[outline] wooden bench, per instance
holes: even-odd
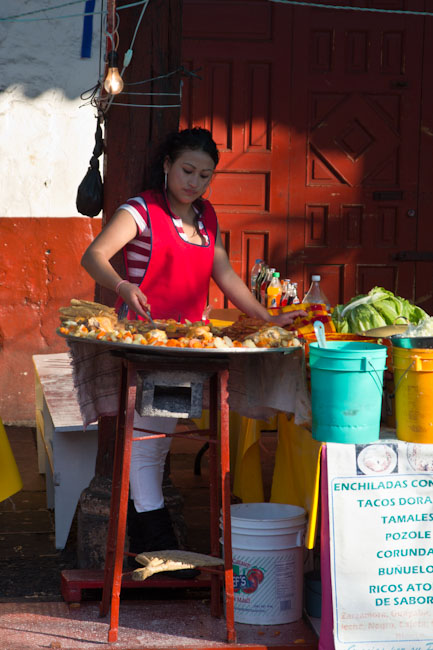
[[[68,353],[59,353],[32,356],[35,372],[35,397],[38,464],[39,472],[46,474],[47,508],[54,509],[55,525],[55,547],[62,550],[66,544],[72,522],[81,493],[89,484],[94,475],[98,441],[97,424],[93,422],[85,432],[73,383],[71,362]]]

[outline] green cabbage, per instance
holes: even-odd
[[[375,308],[372,304],[362,304],[348,311],[347,317],[349,328],[349,332],[357,332],[379,327],[386,325],[386,322],[384,318]]]
[[[381,287],[375,287],[366,294],[361,294],[351,299],[344,305],[338,305],[334,308],[332,316],[337,332],[342,333],[356,333],[383,326],[409,322],[417,324],[421,320],[428,316],[424,310],[403,298],[396,296],[391,292]]]

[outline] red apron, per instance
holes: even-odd
[[[151,245],[150,258],[140,288],[147,298],[153,318],[167,319],[171,318],[181,322],[187,319],[192,322],[202,320],[203,312],[206,304],[214,257],[214,251],[217,229],[217,219],[214,209],[208,201],[204,201],[204,206],[201,218],[210,242],[204,246],[186,242],[179,234],[167,209],[164,197],[160,194],[152,191],[147,191],[140,194],[147,204],[151,237]],[[129,309],[128,318],[144,320]]]

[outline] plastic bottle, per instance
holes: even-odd
[[[330,309],[330,303],[320,286],[321,276],[319,275],[312,275],[311,280],[311,284],[309,289],[305,295],[303,301],[305,303],[325,304],[328,313]]]
[[[262,305],[266,306],[267,298],[267,288],[272,278],[273,273],[277,270],[273,267],[267,269],[267,272],[262,281],[260,288],[260,301]]]
[[[250,277],[250,289],[253,294],[256,295],[257,280],[259,276],[261,268],[264,263],[264,261],[260,259],[256,259],[254,264],[251,270]]]
[[[282,292],[282,287],[280,279],[280,273],[275,271],[272,275],[271,280],[268,285],[266,295],[266,307],[269,309],[276,309],[280,307],[281,298]]]

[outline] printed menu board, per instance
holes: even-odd
[[[433,650],[433,445],[415,444],[392,440],[382,440],[376,443],[361,445],[327,443],[331,577],[334,621],[334,642],[336,650]]]

